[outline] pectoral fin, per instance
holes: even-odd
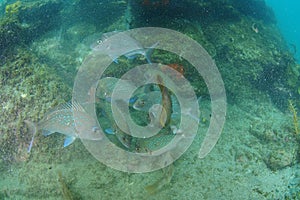
[[[105,133],[111,135],[115,134],[112,128],[107,128],[106,130],[105,128]]]
[[[67,136],[64,142],[64,147],[66,147],[70,145],[72,143],[73,143],[76,138],[77,137],[71,136]]]
[[[117,64],[118,64],[118,59],[116,58],[112,60],[114,61],[113,62]]]
[[[30,153],[33,143],[34,139],[34,137],[37,131],[37,127],[36,126],[33,122],[26,120],[24,121],[28,127],[28,131],[32,136],[32,138],[30,142],[29,146],[27,150],[28,153]]]
[[[152,64],[151,59],[151,57],[150,59],[152,52],[153,54],[153,51],[155,48],[159,43],[160,42],[157,42],[154,44],[146,50],[145,55],[146,58],[148,63],[151,64]]]

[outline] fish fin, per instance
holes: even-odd
[[[80,111],[84,111],[83,106],[82,108],[82,104],[81,106],[80,103],[75,100],[71,100],[65,103],[63,103],[55,107],[50,109],[50,110],[45,113],[45,116],[50,115],[55,112],[58,111],[63,110],[67,110],[71,111],[73,110]]]
[[[78,101],[74,100],[72,100],[71,105],[70,105],[72,110],[78,111],[85,112],[84,108],[82,106]]]
[[[112,60],[114,61],[113,62],[117,64],[118,64],[118,59],[116,58]]]
[[[145,55],[146,58],[148,63],[151,64],[152,64],[151,59],[150,60],[151,55],[153,52],[153,51],[155,48],[159,43],[160,42],[157,42],[154,44],[146,50]]]
[[[25,123],[28,127],[28,131],[32,136],[32,138],[28,147],[27,152],[29,153],[31,150],[33,144],[34,138],[35,135],[37,131],[37,127],[33,122],[26,120],[24,120]]]
[[[139,97],[133,96],[135,97],[131,97],[129,100],[129,103],[132,104],[136,102],[138,98]]]
[[[44,129],[43,128],[42,133],[44,136],[48,136],[52,134],[53,133],[55,133],[53,131],[49,131],[49,130]]]
[[[106,130],[105,128],[105,133],[110,134],[108,135],[112,135],[115,134],[112,128],[107,128]]]
[[[147,50],[145,55],[146,59],[149,64],[153,64],[152,63],[150,58],[151,52],[153,52],[153,49],[148,49],[150,50]],[[150,52],[150,53],[149,54],[149,52]]]
[[[66,147],[70,145],[72,143],[73,143],[76,138],[77,137],[71,136],[67,136],[64,142],[64,147]]]
[[[60,104],[48,110],[44,115],[45,116],[51,115],[53,113],[60,110],[71,110],[72,108],[72,103],[70,100],[69,102]]]

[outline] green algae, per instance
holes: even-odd
[[[17,46],[22,46],[27,45],[57,25],[58,20],[59,16],[59,12],[61,9],[62,3],[57,1],[46,1],[26,2],[16,1],[15,3],[7,5],[5,11],[5,16],[0,19],[0,54],[7,52],[6,55]],[[45,13],[49,13],[46,16]],[[39,19],[38,21],[35,19]],[[40,22],[43,21],[43,23]]]
[[[28,156],[24,151],[27,147],[29,139],[31,136],[27,134],[27,131],[23,123],[23,119],[30,119],[36,122],[49,108],[71,97],[65,91],[70,91],[68,87],[61,82],[59,84],[59,77],[52,72],[52,76],[48,73],[52,70],[44,64],[40,62],[38,58],[31,52],[23,49],[18,49],[12,57],[8,57],[6,62],[0,69],[0,81],[2,89],[1,94],[2,116],[0,119],[1,126],[0,130],[1,134],[0,142],[2,147],[1,150],[2,159],[7,162],[27,160]]]
[[[5,10],[5,14],[11,17],[13,16],[17,16],[19,13],[19,12],[21,5],[21,1],[16,1],[16,2],[12,4],[6,5]]]

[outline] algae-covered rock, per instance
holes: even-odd
[[[59,13],[62,8],[62,2],[53,0],[54,1],[36,1],[31,3],[18,1],[12,4],[6,5],[6,12],[4,17],[0,19],[0,54],[9,49],[13,49],[17,45],[21,46],[25,44],[29,44],[33,40],[55,27],[59,25],[60,20],[58,20],[60,16]]]
[[[283,147],[278,149],[273,149],[269,154],[265,161],[265,162],[270,169],[273,170],[278,170],[283,168],[289,166],[293,165],[296,161],[297,152],[296,152],[295,148],[288,146],[287,147]]]
[[[0,55],[5,51],[17,45],[19,45],[23,43],[25,39],[21,36],[25,36],[25,32],[20,23],[14,18],[1,18],[0,21]]]
[[[29,135],[24,123],[23,123],[25,119],[30,120],[35,122],[39,120],[47,110],[56,105],[70,99],[71,92],[69,87],[65,85],[56,73],[46,64],[42,62],[30,51],[23,49],[18,49],[18,50],[6,58],[6,62],[0,67],[0,81],[1,95],[0,104],[2,108],[0,118],[0,147],[0,158],[3,162],[6,165],[13,162],[23,162],[27,160],[29,156],[27,149],[32,135]]]
[[[256,137],[261,148],[261,152],[260,152],[262,159],[268,168],[274,171],[280,170],[286,167],[295,165],[297,162],[298,144],[297,137],[294,132],[292,125],[293,125],[292,117],[291,115],[291,120],[285,119],[283,118],[284,114],[276,112],[273,116],[271,122],[267,114],[268,112],[266,107],[262,107],[260,111],[256,110],[257,117],[253,117],[251,120],[251,124],[249,129],[249,133]],[[276,123],[273,122],[273,119],[282,119],[280,122]]]
[[[62,2],[60,1],[55,0],[52,0],[48,1],[35,1],[30,3],[26,3],[22,4],[19,14],[19,19],[22,24],[26,24],[27,26],[27,36],[31,40],[40,36],[50,30],[60,25],[61,20],[60,19],[60,12],[62,9]]]
[[[5,14],[6,14],[11,17],[14,15],[16,15],[17,16],[19,12],[19,10],[21,6],[21,1],[15,1],[17,2],[7,5],[6,4],[5,10]]]
[[[82,41],[82,40],[90,35],[94,34],[96,32],[96,28],[93,24],[85,23],[79,23],[81,24],[77,24],[67,29],[65,35],[66,33],[65,37],[69,39],[71,41],[77,41],[77,43]]]

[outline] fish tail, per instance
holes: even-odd
[[[28,132],[32,135],[32,138],[28,147],[27,152],[30,153],[33,143],[34,139],[34,137],[37,131],[37,127],[33,122],[26,120],[24,120],[24,121],[28,128]]]

